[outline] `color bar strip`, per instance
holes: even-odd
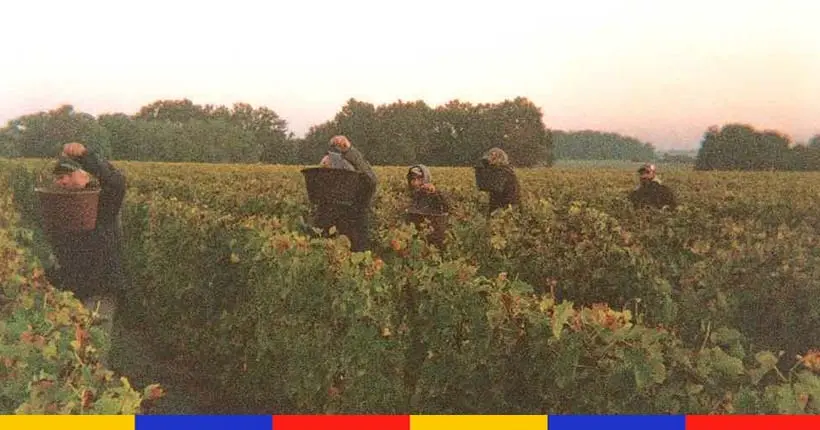
[[[688,430],[686,426],[686,417],[682,415],[549,415],[549,430],[596,430],[600,429],[613,430],[641,430],[645,429],[658,430]]]
[[[272,430],[273,426],[272,416],[268,415],[149,415],[145,416],[141,415],[136,417],[136,423],[135,430],[241,430]]]
[[[686,417],[686,430],[720,430],[736,428],[740,428],[744,430],[760,430],[764,429],[768,430],[775,429],[785,430],[790,429],[820,429],[820,416],[816,415],[691,415]]]
[[[2,415],[0,418],[0,429],[7,430],[52,430],[56,429],[65,430],[134,430],[135,426],[135,416],[111,415]]]
[[[273,415],[273,430],[301,430],[305,429],[318,430],[330,429],[339,430],[410,430],[410,415]]]
[[[417,415],[411,415],[410,420],[410,430],[444,430],[459,429],[482,430],[546,430],[548,426],[548,417],[544,415]]]
[[[286,430],[309,429],[360,430],[431,430],[466,428],[478,430],[588,430],[596,429],[619,430],[723,430],[727,428],[742,428],[746,430],[761,430],[797,428],[820,428],[820,416],[814,415],[597,415],[455,415],[280,415],[273,416],[223,415],[105,416],[101,415],[0,415],[0,429],[49,430],[57,428],[64,430],[176,430],[184,429],[199,430]]]

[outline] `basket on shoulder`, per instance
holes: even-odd
[[[319,167],[314,167],[301,170],[305,180],[309,201],[315,205],[321,205],[328,204],[353,206],[361,202],[362,196],[366,195],[368,186],[365,174],[357,171]]]
[[[479,191],[488,192],[494,192],[499,193],[503,191],[506,184],[507,176],[502,167],[490,164],[486,159],[482,159],[474,168],[475,174],[476,185]]]
[[[59,177],[68,173],[59,171],[59,164],[56,169],[53,164],[49,164],[38,174],[34,190],[38,200],[42,226],[45,233],[53,234],[84,232],[95,230],[101,189],[96,180],[90,180],[84,188],[73,188],[60,185]]]

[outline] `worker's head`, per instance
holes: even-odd
[[[656,169],[655,165],[647,163],[642,166],[638,169],[638,173],[640,178],[641,183],[651,182],[651,181],[655,180],[656,176]]]
[[[90,174],[84,170],[78,162],[68,157],[60,157],[57,162],[52,172],[54,176],[54,184],[63,189],[74,190],[86,188],[91,179]]]
[[[421,189],[422,185],[429,184],[432,182],[432,178],[428,168],[422,164],[412,165],[409,169],[406,176],[408,185],[411,189],[416,190]]]

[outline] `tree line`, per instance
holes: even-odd
[[[650,143],[642,142],[637,139],[615,133],[589,130],[584,130],[575,132],[557,131],[553,132],[554,140],[554,151],[556,159],[593,160],[615,160],[648,161],[656,159],[656,148]]]
[[[722,127],[712,126],[705,133],[695,163],[695,170],[760,170],[813,171],[820,170],[820,134],[814,136],[805,144],[792,142],[788,136],[775,130],[758,130],[747,124],[732,123]]]
[[[491,147],[498,146],[506,150],[518,166],[552,165],[552,138],[543,121],[541,110],[524,97],[493,104],[475,104],[455,101],[433,108],[422,101],[408,102],[399,101],[379,106],[353,99],[348,100],[333,119],[311,127],[304,138],[297,138],[288,128],[287,122],[271,109],[237,102],[233,107],[195,104],[189,100],[160,100],[143,107],[135,114],[114,113],[95,116],[74,109],[70,104],[55,109],[22,116],[10,121],[0,132],[0,155],[7,157],[52,157],[64,142],[81,141],[114,159],[145,161],[316,164],[326,151],[331,135],[345,134],[364,152],[371,163],[400,165],[420,162],[432,165],[470,165]]]
[[[454,100],[434,108],[421,101],[401,101],[377,106],[351,98],[332,119],[311,127],[303,138],[296,138],[285,120],[269,108],[237,103],[232,106],[198,105],[189,100],[159,100],[142,107],[136,114],[110,113],[94,116],[64,105],[52,110],[25,115],[10,121],[0,132],[0,155],[7,157],[51,157],[65,141],[82,141],[113,159],[145,161],[315,164],[326,149],[329,138],[337,134],[347,135],[366,155],[374,165],[402,165],[420,162],[430,165],[469,166],[493,145],[506,151],[515,165],[523,167],[552,164],[555,158],[654,158],[654,147],[612,133],[551,131],[544,124],[541,110],[525,97],[496,103],[476,104]]]
[[[77,111],[70,105],[63,105],[56,109],[22,116],[10,121],[0,132],[0,154],[9,157],[52,157],[65,142],[80,141],[114,159],[145,161],[252,163],[261,161],[280,162],[288,161],[281,150],[291,144],[294,135],[288,131],[286,122],[273,111],[265,107],[255,108],[245,103],[238,103],[231,107],[207,105],[202,106],[185,99],[158,101],[143,107],[136,114],[112,113],[95,117],[87,113]]]
[[[142,161],[316,164],[326,149],[330,136],[346,134],[366,155],[370,163],[378,165],[401,165],[423,163],[434,166],[471,166],[489,147],[498,146],[506,151],[514,165],[521,167],[550,166],[558,159],[653,161],[692,163],[700,170],[762,170],[820,170],[820,134],[805,144],[793,145],[787,136],[775,131],[759,131],[748,125],[730,123],[719,130],[715,125],[706,131],[696,158],[665,155],[659,158],[654,145],[628,136],[592,130],[573,131],[551,130],[546,127],[540,108],[526,98],[518,97],[497,103],[472,103],[454,100],[434,108],[422,101],[398,101],[380,106],[350,98],[331,120],[311,127],[303,138],[298,138],[289,130],[287,121],[270,108],[235,102],[234,106],[194,104],[190,99],[159,100],[142,107],[134,114],[108,113],[97,116],[75,110],[72,105],[62,105],[55,109],[24,115],[10,121],[0,131],[0,157],[53,157],[64,142],[81,141],[112,159]]]

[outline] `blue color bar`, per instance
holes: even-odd
[[[135,430],[273,430],[273,417],[269,415],[136,415]]]
[[[548,415],[548,430],[555,430],[645,430],[686,430],[686,417],[682,415]]]

